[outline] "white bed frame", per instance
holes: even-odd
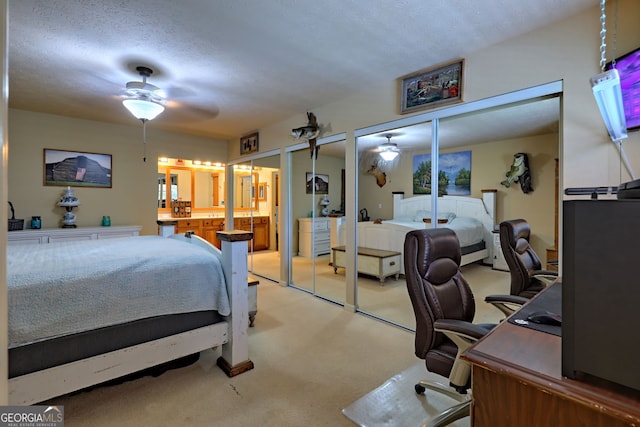
[[[217,236],[222,242],[222,263],[231,305],[231,315],[223,322],[89,358],[9,379],[9,405],[28,405],[40,402],[173,360],[211,348],[222,345],[222,354],[216,363],[229,376],[234,376],[253,368],[253,362],[249,359],[248,348],[248,300],[247,241],[251,239],[253,233],[242,231],[217,232]],[[206,241],[196,236],[172,235],[168,237],[186,241],[216,253],[217,249]]]
[[[482,199],[465,196],[443,196],[438,198],[438,212],[452,212],[461,217],[471,217],[479,220],[484,226],[484,233],[485,249],[467,254],[462,256],[461,265],[463,265],[482,260],[489,264],[493,264],[493,237],[492,232],[495,228],[496,198],[497,190],[482,190]],[[358,237],[359,245],[379,249],[393,250],[403,253],[403,247],[396,247],[401,243],[397,236],[406,234],[407,228],[401,225],[385,223],[383,228],[372,222],[359,222],[358,227]],[[393,193],[393,219],[408,218],[413,218],[418,210],[426,210],[431,211],[431,195],[416,196],[404,199],[404,192]],[[404,260],[401,259],[401,273],[404,274]],[[416,229],[421,226],[416,222]],[[425,228],[430,227],[426,223]]]

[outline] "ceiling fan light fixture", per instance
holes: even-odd
[[[164,106],[155,102],[147,100],[139,99],[127,99],[123,100],[123,104],[133,115],[135,117],[140,120],[152,120],[164,111]]]
[[[380,156],[386,161],[391,161],[395,159],[399,154],[396,147],[395,149],[391,148],[390,148],[383,151],[380,151]]]
[[[388,161],[392,161],[398,156],[400,152],[396,143],[390,143],[391,135],[384,135],[387,139],[387,143],[382,144],[378,147],[379,153],[383,160]]]

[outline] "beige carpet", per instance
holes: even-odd
[[[427,390],[424,395],[418,395],[414,389],[414,385],[420,380],[428,379],[446,383],[447,381],[435,375],[427,373],[424,362],[419,362],[391,378],[378,387],[343,409],[343,414],[357,425],[364,427],[415,427],[423,425],[442,411],[458,403],[453,399],[435,392]],[[469,427],[469,421],[468,416],[449,425],[456,427]]]
[[[387,378],[416,362],[413,352],[413,333],[345,310],[341,307],[297,290],[262,281],[258,287],[258,312],[254,328],[249,329],[250,356],[255,365],[254,369],[230,379],[214,365],[219,350],[204,351],[198,363],[168,372],[156,378],[147,377],[115,386],[101,388],[75,395],[52,399],[48,404],[65,405],[65,427],[128,427],[152,425],[161,426],[240,426],[294,427],[301,426],[353,426],[352,422],[342,415],[341,409],[376,387]]]
[[[117,426],[121,427],[149,425],[166,426],[281,426],[354,426],[353,422],[343,415],[342,409],[374,390],[390,378],[419,362],[413,353],[414,341],[413,333],[368,317],[350,312],[337,305],[292,288],[262,280],[258,287],[258,310],[255,327],[249,329],[249,351],[256,368],[233,378],[228,378],[215,365],[219,349],[202,352],[200,360],[193,365],[168,372],[156,378],[147,377],[115,386],[99,388],[92,391],[53,399],[48,404],[65,405],[65,427],[85,426],[98,427]],[[479,310],[477,319],[483,321],[499,312],[483,303],[481,294],[495,286],[496,273],[487,267],[480,266],[468,270]],[[413,425],[413,417],[396,416]],[[412,383],[402,393],[414,393]],[[412,310],[406,306],[398,306],[398,310]],[[402,293],[398,286],[395,292]]]
[[[360,310],[386,320],[413,330],[415,329],[415,320],[403,275],[397,280],[392,277],[386,279],[383,285],[376,279],[361,274],[358,278],[358,305]],[[292,262],[293,281],[294,285],[336,302],[345,303],[345,271],[341,267],[336,273],[330,264],[330,256],[318,256],[313,260],[302,257],[293,257]],[[496,322],[501,316],[498,311],[483,303],[485,296],[491,294],[509,294],[510,276],[508,272],[495,270],[487,266],[476,263],[463,266],[462,271],[474,291],[477,307],[476,322]],[[268,251],[259,251],[252,255],[250,267],[254,273],[276,280],[280,278],[279,265],[280,261],[278,252]]]

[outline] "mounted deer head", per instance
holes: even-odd
[[[376,182],[379,187],[383,187],[386,183],[386,173],[381,170],[378,166],[378,160],[377,160],[375,161],[374,161],[367,173],[374,176],[376,178]]]

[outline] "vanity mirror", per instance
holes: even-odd
[[[194,176],[194,192],[195,208],[201,208],[222,207],[221,202],[223,198],[222,186],[224,182],[224,174],[222,173],[209,170],[196,170],[193,172]]]
[[[192,201],[192,210],[210,211],[224,208],[224,196],[225,174],[223,166],[209,166],[191,165],[191,161],[185,161],[186,166],[163,165],[159,163],[158,168],[158,211],[169,211],[170,200]]]
[[[168,208],[169,203],[166,201],[177,200],[191,201],[192,197],[191,190],[192,186],[191,174],[189,170],[184,170],[164,168],[158,170],[158,209],[163,209]]]

